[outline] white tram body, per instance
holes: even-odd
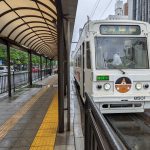
[[[123,20],[111,21],[103,20],[101,21],[90,21],[86,23],[80,36],[80,38],[76,47],[76,52],[74,60],[74,76],[80,92],[81,97],[85,102],[85,91],[89,94],[97,105],[102,113],[129,113],[144,112],[144,110],[150,108],[150,68],[149,70],[150,62],[150,25],[144,22]]]

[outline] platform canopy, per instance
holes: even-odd
[[[56,26],[57,20],[57,14],[55,2],[54,0],[0,0],[0,36],[1,38],[13,41],[24,47],[37,53],[42,54],[50,58],[54,57],[57,53],[57,24]]]
[[[41,54],[50,58],[53,58],[57,57],[57,15],[56,4],[55,0],[0,0],[0,38],[8,41],[12,41],[25,48],[34,52]],[[73,31],[74,21],[76,13],[77,4],[77,0],[62,0],[62,5],[63,13],[68,16],[72,18],[73,18],[71,24],[71,37]]]

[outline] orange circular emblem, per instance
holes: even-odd
[[[132,84],[130,79],[126,77],[122,77],[120,78],[116,81],[115,86],[116,90],[121,93],[125,93],[129,91],[131,88],[131,86]]]

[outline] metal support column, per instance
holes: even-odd
[[[68,109],[67,118],[67,130],[70,131],[70,51],[71,45],[70,44],[71,40],[70,35],[70,22],[68,19],[67,24],[67,105]]]
[[[51,68],[53,71],[53,58],[51,61]]]
[[[42,56],[40,56],[40,77],[42,81]]]
[[[46,77],[48,75],[48,71],[47,64],[47,56],[46,58],[46,71],[45,69]]]
[[[50,75],[52,75],[52,59],[50,59]]]
[[[31,51],[28,52],[29,56],[28,54],[29,58],[29,85],[32,86],[32,55]]]
[[[11,97],[11,73],[10,64],[11,66],[10,61],[10,46],[7,42],[7,59],[8,73],[8,96]]]
[[[59,111],[58,120],[59,118],[58,129],[59,133],[63,133],[64,131],[64,37],[63,33],[64,31],[63,26],[63,22],[62,7],[61,0],[56,0],[55,3],[56,1],[57,13],[57,24],[58,40],[58,101]]]
[[[67,96],[67,49],[68,51],[66,44],[65,44],[64,57],[64,95]],[[65,38],[64,41],[65,43]]]

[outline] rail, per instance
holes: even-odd
[[[85,110],[85,150],[127,150],[127,147],[126,147],[115,133],[107,122],[103,115],[101,113],[96,105],[89,95],[86,92],[85,97],[86,95]]]
[[[15,92],[16,89],[24,85],[28,85],[29,72],[27,71],[23,71],[21,72],[12,72],[11,75],[11,80],[12,90]],[[8,73],[1,73],[0,76],[0,94],[5,93],[8,91]],[[34,71],[36,72],[32,72],[32,78],[33,82],[37,81],[41,79],[41,74],[40,76],[41,72],[39,71]],[[44,78],[48,76],[49,75],[51,75],[51,73],[50,69],[42,69],[42,78]]]

